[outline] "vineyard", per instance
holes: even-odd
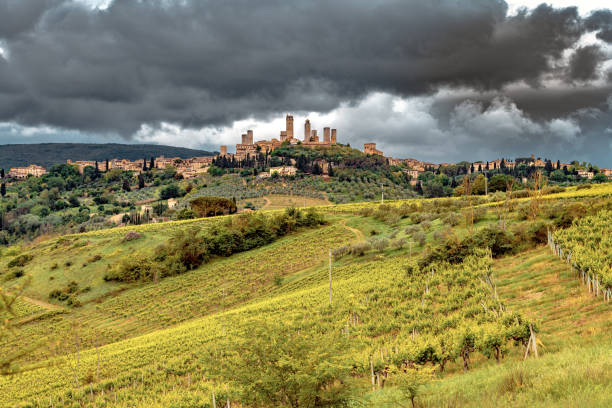
[[[325,225],[295,231],[261,247],[214,259],[186,272],[154,281],[116,282],[103,280],[108,271],[123,260],[156,254],[176,231],[207,231],[238,215],[153,224],[73,234],[2,252],[4,288],[10,293],[29,275],[30,282],[10,317],[14,329],[0,341],[0,352],[7,355],[31,346],[32,352],[18,362],[20,374],[0,378],[0,406],[58,407],[63,406],[175,407],[252,406],[492,406],[572,405],[576,398],[593,407],[610,405],[611,344],[606,334],[612,322],[607,292],[610,286],[611,189],[604,185],[582,190],[569,190],[544,196],[534,220],[526,210],[530,198],[493,195],[468,201],[464,198],[390,201],[317,206],[317,211],[327,220]],[[49,295],[50,287],[73,300],[74,304]],[[579,282],[583,270],[590,292]],[[282,215],[284,210],[270,210],[263,214]],[[547,242],[555,254],[546,253]]]
[[[598,296],[602,296],[604,301],[609,302],[612,298],[612,211],[603,211],[598,214],[581,219],[570,228],[557,231],[549,237],[549,244],[554,252],[572,266],[572,270],[587,286],[588,291]]]

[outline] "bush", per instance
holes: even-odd
[[[237,207],[235,202],[226,198],[220,197],[200,197],[190,202],[191,209],[201,217],[207,217],[228,214],[232,214],[237,212]]]
[[[183,208],[176,213],[176,219],[179,220],[193,219],[197,218],[197,214],[191,209],[187,208]]]
[[[343,256],[347,255],[350,251],[350,246],[346,245],[341,247],[340,247],[333,250],[332,252],[332,256],[336,259],[342,258]]]
[[[70,295],[72,296],[69,296],[66,302],[67,305],[74,308],[82,306],[80,300],[74,295]]]
[[[458,214],[454,212],[451,212],[446,215],[443,219],[443,223],[444,223],[449,226],[453,227],[458,225],[461,223],[462,217]]]
[[[371,245],[369,242],[363,241],[365,242],[360,242],[352,245],[350,249],[350,253],[353,255],[362,256],[369,250],[371,249]]]
[[[135,282],[149,280],[154,280],[154,271],[152,262],[143,256],[131,255],[131,256],[123,258],[116,266],[105,274],[104,279],[106,281],[111,281],[113,280],[125,282]]]
[[[16,257],[9,261],[7,265],[9,268],[18,267],[22,267],[26,265],[34,258],[33,255],[29,254],[23,254]]]
[[[246,213],[230,218],[206,230],[203,235],[198,227],[191,227],[178,230],[167,242],[157,248],[153,257],[149,258],[131,255],[125,258],[105,275],[104,279],[108,281],[114,280],[128,282],[148,281],[169,276],[177,275],[196,268],[209,261],[212,256],[228,256],[268,244],[279,238],[301,227],[312,227],[325,224],[325,219],[311,207],[306,213],[294,208],[287,208],[284,213],[271,216],[254,213]]]
[[[424,232],[420,231],[419,231],[411,235],[413,239],[419,246],[424,246],[426,241],[426,235]]]
[[[419,262],[419,266],[422,268],[432,263],[439,262],[448,262],[454,264],[461,263],[465,257],[474,254],[475,250],[482,248],[490,248],[493,256],[496,257],[513,252],[516,244],[512,235],[495,226],[489,226],[461,240],[455,236],[452,232],[447,235],[444,242],[430,249]]]
[[[98,254],[97,254],[93,256],[92,257],[87,259],[86,262],[88,264],[96,262],[102,259],[102,256]]]
[[[429,231],[431,229],[432,225],[433,224],[429,221],[422,221],[420,224],[421,228],[425,231]]]
[[[122,242],[127,242],[132,241],[138,239],[142,237],[142,234],[139,233],[135,231],[130,231],[123,237]]]
[[[401,249],[406,245],[407,241],[407,239],[402,237],[403,238],[398,238],[393,240],[391,243],[392,246],[396,249]]]
[[[170,184],[162,189],[160,192],[160,199],[165,200],[172,198],[175,198],[183,196],[186,193],[176,185],[174,184]]]
[[[72,298],[71,304],[67,304],[70,306],[76,307],[80,306],[80,302],[76,297],[76,293],[78,293],[78,283],[72,280],[68,285],[61,289],[57,289],[53,290],[49,293],[49,299],[51,300],[55,299],[58,301],[63,302],[68,300]]]
[[[578,185],[576,189],[579,190],[588,189],[592,188],[592,185],[590,184],[580,184],[582,185]]]
[[[5,281],[7,281],[19,278],[23,276],[24,275],[24,271],[21,269],[17,269],[10,271],[4,278]]]
[[[371,244],[374,249],[380,252],[384,252],[385,249],[388,248],[389,244],[389,240],[385,238],[379,238],[381,239],[377,239],[373,240]]]

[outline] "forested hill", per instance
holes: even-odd
[[[187,158],[191,157],[213,155],[213,152],[161,145],[131,144],[116,144],[54,143],[45,143],[43,144],[20,144],[0,145],[0,168],[8,168],[27,165],[32,163],[48,168],[54,164],[65,163],[67,159],[76,160],[95,160],[102,161],[108,159],[118,158],[132,160],[162,156]]]

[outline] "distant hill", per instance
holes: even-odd
[[[95,160],[102,161],[115,158],[134,160],[159,156],[189,158],[189,157],[214,155],[214,152],[162,145],[130,144],[119,144],[115,143],[105,144],[65,143],[45,143],[41,144],[18,144],[0,145],[0,168],[6,168],[35,164],[48,168],[55,164],[64,163],[69,159],[73,160]]]

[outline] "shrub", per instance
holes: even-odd
[[[22,267],[26,265],[34,258],[33,255],[29,254],[23,254],[16,257],[9,261],[7,265],[9,268],[16,267]]]
[[[5,281],[7,281],[19,278],[23,276],[24,275],[24,271],[21,269],[17,269],[10,271],[4,278]]]
[[[431,229],[432,225],[430,221],[422,221],[420,224],[421,228],[425,231],[429,231]]]
[[[476,223],[482,220],[486,217],[487,211],[488,210],[484,207],[475,207],[474,210],[474,223]]]
[[[88,264],[96,262],[102,259],[102,256],[98,254],[97,254],[93,256],[92,257],[87,259],[86,262]]]
[[[591,184],[580,184],[582,185],[578,185],[576,189],[579,190],[585,189],[589,189],[593,187],[592,186]]]
[[[178,220],[193,219],[197,218],[197,214],[191,209],[187,208],[183,208],[176,213],[176,219]]]
[[[332,256],[337,259],[338,259],[346,255],[350,252],[350,246],[346,245],[341,247],[340,247],[333,250],[332,252]]]
[[[131,256],[123,258],[117,265],[105,274],[104,279],[106,281],[110,281],[115,280],[125,282],[135,282],[154,279],[154,272],[152,262],[143,256],[131,255]]]
[[[361,208],[358,212],[358,215],[366,217],[371,216],[373,215],[374,211],[372,208],[368,207],[363,207],[365,208]]]
[[[443,222],[447,225],[451,226],[452,227],[459,225],[462,219],[462,217],[458,214],[454,212],[450,212],[443,218]]]
[[[69,296],[66,302],[67,305],[74,308],[82,306],[80,300],[74,295],[70,295],[72,296]]]
[[[362,256],[369,250],[371,249],[371,245],[369,242],[365,241],[364,242],[360,242],[352,245],[350,249],[350,253],[353,255]]]
[[[72,280],[68,285],[61,289],[57,289],[53,290],[49,293],[49,299],[51,300],[55,299],[61,302],[66,301],[73,297],[72,303],[68,305],[76,307],[78,301],[78,306],[80,306],[80,302],[75,297],[78,290],[78,283]]]
[[[398,238],[393,240],[391,243],[392,246],[396,249],[401,249],[406,245],[407,241],[407,239],[402,237],[403,238]]]
[[[379,238],[381,239],[377,239],[373,240],[371,244],[374,249],[380,252],[384,252],[384,251],[389,245],[389,240],[385,238]]]
[[[419,231],[411,235],[413,239],[419,246],[424,246],[426,241],[426,235],[424,232],[420,231]]]
[[[236,203],[226,198],[220,197],[198,197],[190,202],[190,205],[193,211],[201,217],[218,216],[216,215],[232,214],[237,211]]]
[[[126,242],[135,240],[141,238],[142,236],[143,235],[138,232],[134,231],[130,231],[123,237],[122,242]]]

